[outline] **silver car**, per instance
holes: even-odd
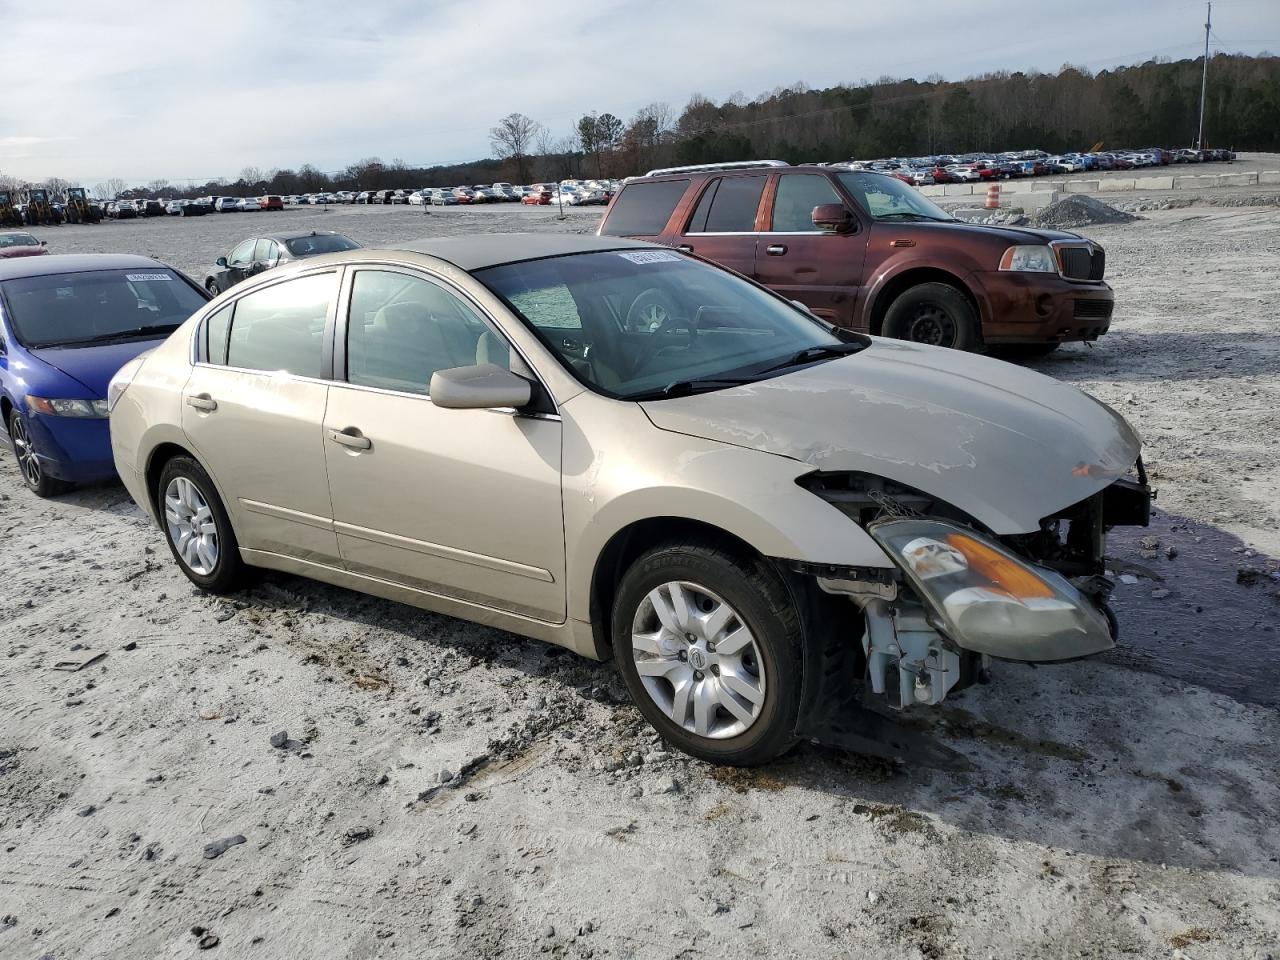
[[[321,256],[253,277],[210,302],[157,349],[125,365],[109,387],[112,454],[129,492],[164,532],[179,568],[209,592],[234,590],[250,567],[283,570],[562,645],[590,658],[614,658],[639,709],[668,741],[694,756],[729,765],[767,762],[804,737],[892,755],[914,755],[918,737],[879,708],[926,709],[980,678],[994,657],[1043,663],[1096,654],[1114,645],[1103,559],[1104,532],[1113,525],[1145,523],[1150,504],[1135,431],[1117,413],[1068,385],[996,360],[838,330],[750,280],[668,249],[610,237],[491,235]]]

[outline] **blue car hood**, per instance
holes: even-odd
[[[78,347],[30,349],[30,355],[42,362],[79,382],[96,398],[106,398],[109,381],[123,365],[138,355],[157,346],[163,338]]]

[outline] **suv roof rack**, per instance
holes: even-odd
[[[653,177],[671,174],[741,169],[783,167],[790,166],[787,162],[779,160],[756,160],[754,161],[737,161],[680,166],[656,169],[648,171],[644,176]]]

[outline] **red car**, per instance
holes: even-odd
[[[46,241],[38,240],[30,234],[19,232],[0,233],[0,259],[4,259],[20,257],[47,255]]]
[[[521,199],[521,204],[532,205],[548,205],[552,202],[553,194],[551,191],[544,188],[537,188],[524,195]]]
[[[260,209],[264,211],[271,210],[278,210],[283,211],[284,205],[282,197],[277,195],[267,195],[259,198]]]

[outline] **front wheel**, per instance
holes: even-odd
[[[233,592],[243,580],[245,568],[229,518],[207,472],[192,457],[178,456],[170,460],[161,472],[157,491],[163,526],[172,555],[185,575],[202,590],[217,594]]]
[[[913,342],[975,352],[982,347],[981,331],[973,306],[959,290],[945,283],[931,282],[911,287],[895,299],[885,315],[883,330],[885,336]]]
[[[7,427],[12,447],[22,478],[29,489],[42,498],[47,498],[66,491],[71,485],[48,475],[40,462],[26,425],[18,410],[14,409],[10,414]]]
[[[217,282],[213,280],[209,280],[206,284],[206,288],[211,295],[211,296],[216,297],[222,292]]]
[[[660,546],[639,557],[623,576],[614,605],[612,623],[615,660],[640,711],[667,741],[689,755],[712,763],[745,766],[770,762],[794,745],[802,671],[800,617],[783,582],[763,559],[740,557],[710,544],[691,542]]]

